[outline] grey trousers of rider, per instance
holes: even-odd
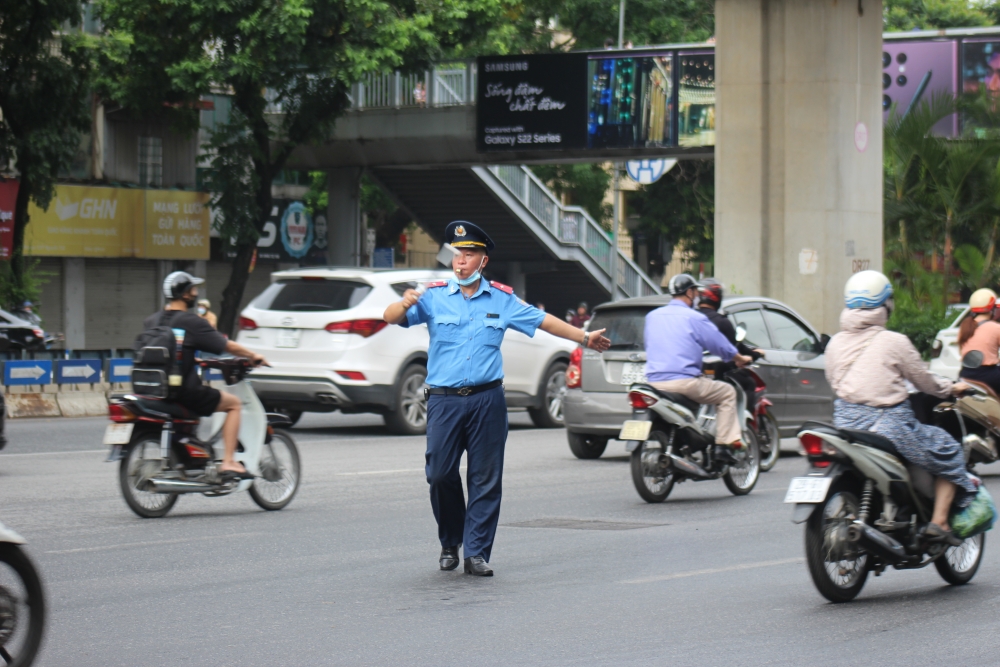
[[[699,403],[717,406],[716,426],[716,443],[728,445],[741,441],[742,434],[737,413],[737,395],[733,386],[726,382],[715,381],[703,376],[693,378],[649,383],[658,390],[681,394]]]

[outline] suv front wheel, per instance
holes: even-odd
[[[423,393],[427,372],[423,365],[414,364],[407,367],[401,376],[396,388],[396,410],[384,414],[384,422],[391,433],[401,435],[421,435],[426,433],[427,417],[427,403]]]

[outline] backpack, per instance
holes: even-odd
[[[132,372],[132,380],[133,390],[138,394],[164,399],[176,399],[180,391],[183,379],[180,373],[176,336],[169,324],[177,311],[164,311],[158,319],[155,325],[146,329],[137,336],[133,348],[136,354]]]

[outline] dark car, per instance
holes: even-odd
[[[628,386],[645,378],[644,326],[646,313],[669,302],[670,296],[659,295],[623,300],[598,306],[589,325],[590,330],[606,329],[612,344],[608,351],[578,350],[574,355],[568,375],[567,392],[563,405],[565,423],[570,447],[580,458],[590,458],[603,452],[609,439],[616,437],[624,421],[630,418],[632,408],[627,399]],[[732,322],[746,330],[746,343],[764,349],[767,357],[756,362],[754,368],[767,384],[767,394],[774,404],[772,409],[783,437],[794,436],[803,422],[811,420],[828,421],[832,419],[834,394],[825,377],[824,349],[828,338],[820,335],[792,308],[778,301],[762,297],[735,297],[724,300],[723,311]]]

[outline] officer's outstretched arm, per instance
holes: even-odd
[[[403,298],[401,301],[390,304],[385,311],[383,317],[384,321],[390,324],[401,324],[406,318],[406,311],[419,300],[421,295],[415,290],[409,289],[404,292]]]
[[[582,344],[584,339],[584,331],[550,314],[547,314],[538,328],[551,334]],[[606,351],[610,346],[610,340],[602,335],[606,329],[602,329],[589,332],[587,347],[600,351]]]

